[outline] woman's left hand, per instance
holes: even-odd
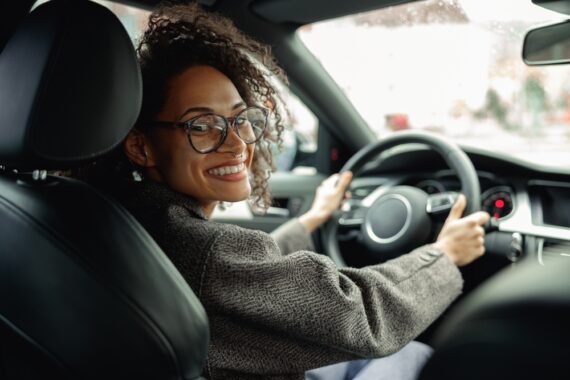
[[[300,222],[306,227],[309,232],[313,232],[317,228],[329,219],[332,215],[340,206],[343,200],[350,197],[350,194],[346,192],[352,179],[352,172],[345,172],[341,174],[335,174],[324,180],[318,188],[311,208],[308,212],[299,217]]]

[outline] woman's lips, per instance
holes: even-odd
[[[247,156],[246,156],[238,160],[234,160],[228,161],[222,164],[207,170],[207,174],[211,177],[217,179],[227,181],[240,181],[247,177],[247,168],[246,164]]]
[[[208,173],[215,176],[219,176],[221,177],[229,175],[236,174],[242,172],[246,170],[246,167],[244,162],[242,162],[236,165],[229,165],[221,166],[214,168],[208,170]]]

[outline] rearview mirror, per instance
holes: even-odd
[[[570,21],[554,24],[541,27],[528,31],[525,37],[523,47],[523,60],[528,65],[546,65],[570,63]]]

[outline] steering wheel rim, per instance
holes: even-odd
[[[470,214],[480,210],[480,184],[475,168],[465,152],[456,144],[442,137],[430,133],[417,131],[402,131],[367,145],[351,157],[339,172],[352,171],[356,177],[359,171],[373,158],[379,155],[384,151],[400,145],[415,143],[425,145],[432,150],[436,151],[444,160],[450,169],[456,173],[461,184],[461,191],[467,198],[465,213]],[[324,245],[329,256],[339,266],[346,266],[336,238],[336,233],[338,229],[338,217],[334,217],[326,223],[324,231]]]

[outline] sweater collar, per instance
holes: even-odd
[[[152,201],[159,199],[161,203],[175,204],[186,208],[193,216],[204,220],[208,220],[202,208],[197,200],[185,194],[175,191],[167,185],[162,183],[150,180],[146,180],[141,182],[134,182],[133,185],[138,193],[144,197]]]

